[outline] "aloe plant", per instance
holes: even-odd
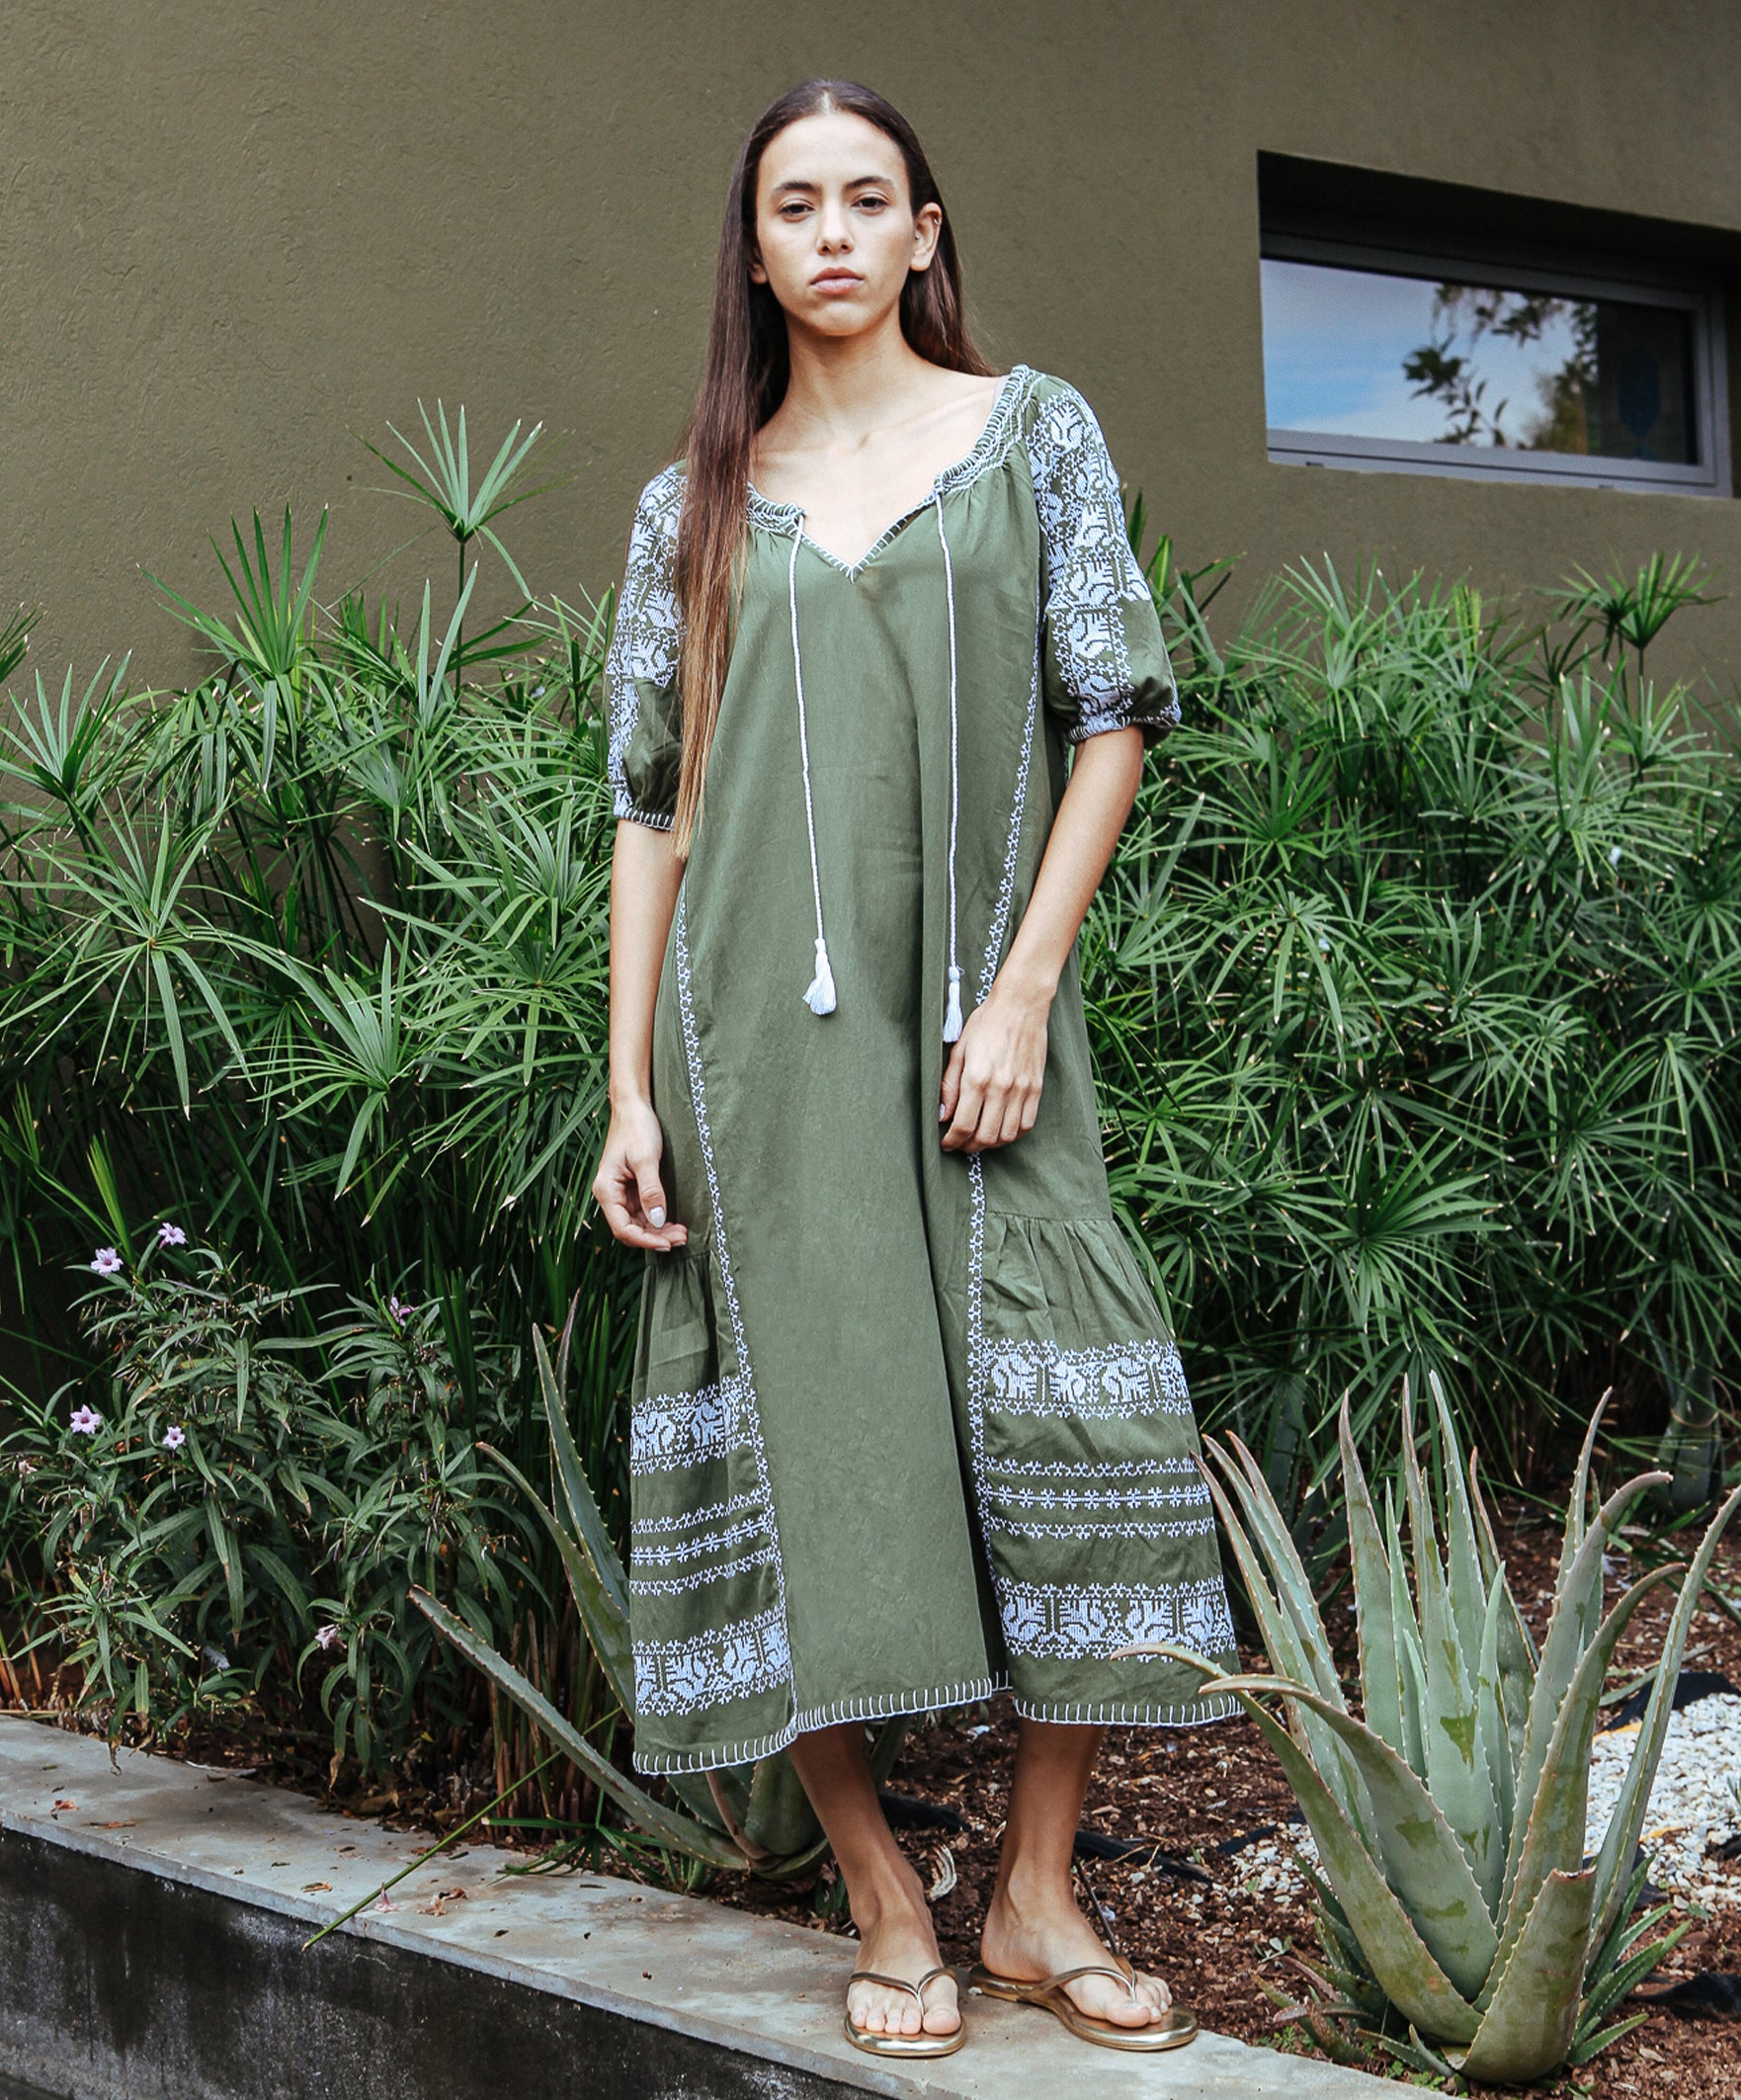
[[[1537,1652],[1507,1583],[1472,1459],[1466,1468],[1450,1409],[1434,1379],[1430,1470],[1421,1467],[1406,1384],[1395,1493],[1387,1483],[1381,1521],[1361,1467],[1345,1398],[1339,1436],[1358,1621],[1361,1716],[1352,1713],[1306,1569],[1257,1461],[1237,1438],[1207,1444],[1222,1479],[1206,1474],[1251,1600],[1273,1674],[1236,1675],[1192,1657],[1249,1715],[1280,1759],[1317,1845],[1320,1933],[1339,2003],[1314,2009],[1363,2021],[1363,2036],[1428,2072],[1501,2083],[1531,2080],[1589,2058],[1644,2016],[1603,2022],[1686,1930],[1640,1947],[1666,1911],[1633,1915],[1644,1873],[1633,1865],[1686,1639],[1715,1546],[1741,1499],[1739,1488],[1720,1507],[1686,1572],[1623,1787],[1597,1857],[1584,1858],[1591,1748],[1602,1690],[1617,1645],[1641,1603],[1680,1568],[1663,1567],[1631,1586],[1603,1618],[1603,1553],[1633,1500],[1669,1476],[1643,1472],[1597,1505],[1590,1482],[1599,1404],[1576,1467],[1548,1630]]]
[[[777,1881],[798,1880],[816,1872],[829,1849],[789,1759],[783,1751],[749,1766],[667,1776],[680,1806],[661,1803],[613,1764],[607,1754],[469,1625],[422,1589],[412,1590],[413,1601],[438,1630],[585,1773],[638,1830],[689,1859]],[[537,1510],[560,1558],[579,1620],[618,1709],[633,1720],[633,1675],[628,1624],[628,1581],[597,1503],[568,1424],[566,1390],[577,1297],[552,1361],[540,1331],[534,1329],[533,1346],[551,1446],[555,1508],[544,1500],[514,1462],[486,1445],[482,1447]],[[907,1729],[904,1718],[884,1722],[870,1747],[871,1770],[877,1783],[887,1776]]]

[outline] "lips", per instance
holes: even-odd
[[[847,292],[864,281],[858,274],[844,272],[829,272],[819,274],[810,281],[812,289],[825,292]]]

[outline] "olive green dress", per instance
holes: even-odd
[[[648,1255],[632,1390],[630,1605],[639,1771],[701,1770],[755,1759],[819,1725],[967,1704],[1009,1688],[1022,1715],[1072,1722],[1184,1723],[1222,1716],[1188,1669],[1161,1659],[1106,1660],[1121,1644],[1163,1638],[1225,1657],[1234,1639],[1182,1363],[1111,1209],[1076,959],[1055,995],[1037,1122],[1012,1144],[972,1156],[943,1150],[938,1111],[953,962],[964,1013],[984,998],[1026,906],[1064,784],[1069,745],[1134,723],[1150,744],[1179,718],[1156,608],[1127,544],[1118,483],[1092,411],[1072,387],[1020,366],[1005,380],[979,443],[851,566],[803,535],[801,512],[750,491],[743,594],[698,827],[667,948],[655,1009],[652,1081],[670,1214],[690,1228],[684,1248]],[[672,575],[683,472],[675,465],[650,482],[638,506],[609,664],[610,769],[620,818],[668,829],[679,780],[678,615]]]

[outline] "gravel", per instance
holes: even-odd
[[[1734,1789],[1741,1784],[1741,1697],[1718,1693],[1696,1702],[1671,1717],[1641,1840],[1655,1886],[1703,1905],[1741,1908],[1741,1872],[1708,1856],[1712,1848],[1741,1831],[1741,1803]],[[1239,1885],[1252,1893],[1272,1895],[1285,1905],[1304,1896],[1307,1888],[1295,1860],[1316,1861],[1311,1835],[1302,1829],[1297,1835],[1259,1840],[1240,1851],[1235,1862]],[[1591,1855],[1600,1850],[1638,1737],[1639,1722],[1598,1734],[1593,1752],[1586,1848]]]

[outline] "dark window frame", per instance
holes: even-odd
[[[1491,447],[1463,447],[1268,427],[1269,457],[1272,462],[1446,476],[1452,478],[1724,497],[1732,495],[1728,412],[1728,374],[1722,282],[1709,274],[1632,267],[1619,257],[1592,269],[1566,268],[1567,257],[1545,248],[1427,239],[1409,246],[1381,237],[1296,231],[1277,226],[1263,231],[1262,259],[1304,262],[1580,298],[1630,300],[1682,308],[1693,314],[1692,364],[1699,462],[1688,464]]]

